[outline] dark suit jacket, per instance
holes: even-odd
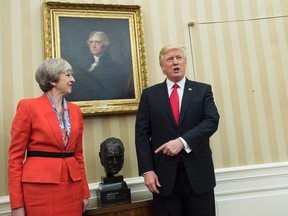
[[[12,208],[23,207],[24,203],[21,182],[40,183],[60,183],[62,162],[65,160],[69,171],[70,176],[73,181],[77,181],[82,180],[83,194],[83,198],[89,198],[90,194],[86,177],[82,151],[83,120],[80,108],[71,103],[67,102],[70,117],[71,129],[70,138],[67,145],[67,152],[74,152],[74,157],[64,158],[28,157],[23,165],[26,149],[30,151],[63,152],[64,146],[61,132],[56,114],[47,96],[44,93],[40,98],[25,99],[20,101],[17,108],[17,112],[13,121],[11,132],[11,143],[9,151],[8,176],[9,180],[10,203]]]
[[[162,152],[157,154],[153,153],[156,149],[167,141],[175,139],[180,136],[188,143],[192,150],[188,155],[184,149],[179,153],[182,155],[183,161],[191,186],[196,193],[203,193],[215,188],[215,177],[211,150],[209,144],[209,138],[218,128],[219,115],[213,98],[213,94],[210,85],[193,81],[187,79],[185,85],[182,101],[178,128],[175,122],[170,105],[166,82],[158,84],[144,90],[142,94],[136,119],[136,146],[138,162],[139,176],[148,171],[154,170],[158,176],[161,186],[160,191],[160,195],[165,196],[169,195],[173,190],[175,182],[177,167],[177,156],[172,157],[163,154]]]

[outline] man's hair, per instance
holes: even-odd
[[[89,45],[89,39],[93,36],[97,37],[107,48],[110,44],[108,36],[104,32],[98,31],[93,31],[91,32],[90,32],[87,42]]]
[[[180,45],[166,45],[168,46],[164,46],[160,51],[159,56],[159,62],[161,65],[164,55],[166,55],[169,51],[174,50],[181,50],[183,53],[185,59],[187,58],[186,55],[186,48],[184,46]]]

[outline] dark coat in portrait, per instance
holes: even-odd
[[[93,55],[87,61],[83,61],[80,66],[73,66],[74,73],[73,75],[76,81],[73,86],[72,93],[65,99],[72,101],[100,100],[128,99],[135,97],[134,91],[133,80],[133,74],[131,68],[127,67],[127,69],[118,63],[114,61],[107,51],[101,58],[100,56],[97,66],[91,71],[88,70],[94,62]]]

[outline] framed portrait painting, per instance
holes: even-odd
[[[62,58],[68,61],[72,65],[75,82],[72,89],[72,93],[65,97],[67,100],[76,104],[79,106],[84,116],[93,115],[124,113],[131,113],[137,110],[142,90],[147,87],[147,77],[141,9],[140,5],[114,5],[59,2],[43,2],[43,9],[44,33],[44,42],[45,58]]]

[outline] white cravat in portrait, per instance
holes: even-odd
[[[91,64],[91,66],[88,71],[90,72],[96,68],[96,67],[99,63],[99,57],[95,56],[94,57],[95,60],[94,63]]]

